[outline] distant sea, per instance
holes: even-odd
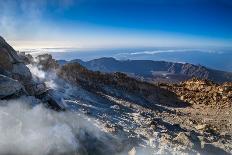
[[[60,60],[67,60],[80,59],[86,61],[103,57],[113,57],[120,60],[125,60],[129,59],[138,60],[145,60],[166,61],[188,63],[205,66],[214,69],[222,70],[232,72],[232,49],[219,49],[215,50],[203,49],[179,49],[175,48],[171,49],[166,48],[162,48],[132,49],[100,49],[96,50],[92,49],[88,50],[74,49],[66,49],[68,48],[63,49],[59,48],[60,49],[36,49],[24,50],[33,55],[38,55],[44,53],[50,53],[55,59]]]

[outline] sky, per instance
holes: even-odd
[[[0,0],[0,34],[17,49],[32,48],[80,48],[84,49],[91,48],[130,48],[153,47],[228,47],[232,46],[232,0]]]

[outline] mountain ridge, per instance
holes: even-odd
[[[111,57],[102,57],[102,58],[90,60],[91,61],[83,61],[79,59],[71,60],[72,61],[58,60],[61,65],[68,63],[74,63],[76,62],[91,70],[111,73],[114,72],[122,72],[135,77],[145,79],[148,81],[157,82],[166,82],[164,81],[178,82],[190,79],[193,77],[195,77],[203,79],[207,79],[211,80],[215,82],[222,83],[227,81],[230,82],[232,81],[232,73],[208,68],[200,65],[195,65],[188,63],[180,63],[163,61],[143,60],[117,60]]]

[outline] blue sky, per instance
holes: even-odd
[[[18,48],[57,47],[94,48],[119,48],[126,47],[133,48],[138,47],[181,46],[185,47],[218,46],[232,46],[232,1],[228,0],[135,0],[7,0],[5,1],[0,1],[0,34]]]

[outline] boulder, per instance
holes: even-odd
[[[16,79],[25,83],[26,82],[30,81],[32,77],[30,70],[22,63],[17,63],[19,64],[14,64],[13,66],[12,73],[15,78]]]
[[[2,99],[2,98],[10,96],[15,94],[16,95],[18,93],[23,92],[23,86],[16,80],[15,80],[3,75],[0,75],[0,99]]]
[[[46,83],[40,82],[31,82],[25,85],[25,89],[27,90],[30,95],[37,96],[47,92],[48,90],[45,84]]]
[[[7,51],[5,48],[0,48],[0,66],[6,70],[12,70],[13,67],[12,60]]]

